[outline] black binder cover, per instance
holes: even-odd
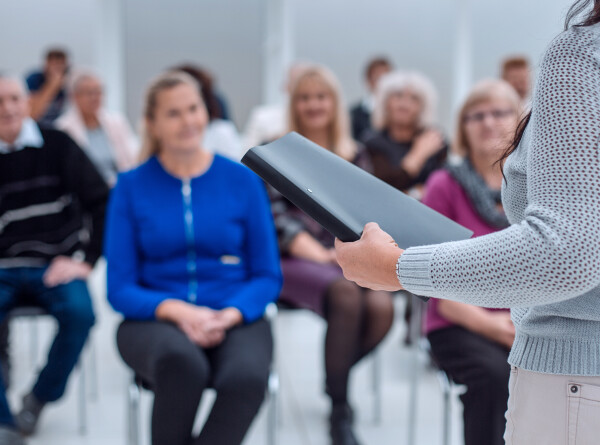
[[[369,222],[377,222],[382,229],[391,235],[401,249],[413,246],[434,244],[471,238],[472,232],[347,161],[296,133],[292,132],[271,143],[249,149],[241,161],[303,211],[322,225],[325,229],[344,242],[355,241],[360,238],[364,225]]]
[[[296,133],[292,132],[271,143],[249,149],[241,161],[298,207],[322,225],[325,229],[344,242],[355,241],[360,238],[364,225],[369,222],[377,222],[381,228],[392,236],[402,250],[410,247],[465,239],[470,238],[472,232],[354,165]]]

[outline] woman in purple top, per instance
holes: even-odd
[[[326,389],[332,403],[330,432],[333,445],[355,445],[359,443],[352,430],[352,410],[348,404],[347,389],[350,369],[379,344],[390,328],[393,320],[393,307],[390,293],[364,289],[344,278],[335,256],[334,237],[271,188],[272,205],[282,256],[282,268],[284,279],[280,300],[294,307],[309,309],[324,317],[328,325],[325,340],[325,355]],[[317,66],[306,68],[291,87],[288,128],[299,133],[343,158],[364,168],[366,158],[357,145],[351,138],[346,107],[342,104],[337,81],[329,70]]]
[[[456,382],[467,385],[467,392],[461,396],[464,407],[464,427],[465,445],[502,445],[506,423],[504,416],[507,406],[510,367],[507,362],[509,350],[513,343],[515,332],[508,310],[490,310],[453,301],[431,299],[427,309],[425,327],[435,360]],[[500,195],[502,172],[494,164],[501,149],[509,144],[517,124],[519,112],[519,99],[517,93],[505,81],[489,80],[480,83],[473,88],[461,109],[458,118],[458,126],[454,150],[462,156],[462,160],[451,164],[431,176],[426,185],[425,204],[473,231],[475,236],[482,236],[509,226],[501,206]]]

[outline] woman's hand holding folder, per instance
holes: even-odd
[[[335,244],[337,260],[343,271],[346,279],[356,282],[359,286],[376,290],[397,291],[402,289],[396,274],[396,263],[403,252],[390,235],[382,230],[377,223],[367,223],[359,241],[345,243],[336,238]]]

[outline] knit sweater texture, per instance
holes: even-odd
[[[0,267],[45,267],[57,256],[75,257],[93,265],[101,255],[106,203],[108,198],[108,187],[88,157],[65,133],[50,129],[40,129],[45,144],[40,148],[27,147],[14,152],[0,155]]]
[[[503,204],[511,225],[505,230],[470,240],[407,249],[399,259],[399,280],[406,289],[414,294],[449,299],[486,307],[510,307],[517,334],[509,359],[512,365],[531,371],[556,374],[600,376],[600,172],[599,151],[600,129],[600,24],[588,27],[574,27],[560,34],[550,45],[542,59],[533,96],[532,116],[518,148],[508,159],[504,167]]]

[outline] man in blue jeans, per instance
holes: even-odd
[[[101,253],[105,208],[108,195],[108,187],[93,165],[80,148],[63,132],[40,128],[28,115],[28,106],[25,88],[17,78],[0,75],[0,322],[4,320],[9,310],[19,305],[32,304],[40,306],[57,319],[59,328],[48,355],[47,364],[42,370],[34,387],[23,399],[21,411],[13,418],[6,400],[5,389],[0,378],[0,445],[20,445],[24,443],[21,434],[27,435],[33,433],[41,412],[46,404],[57,400],[63,395],[68,378],[78,359],[94,321],[94,313],[85,280]]]

